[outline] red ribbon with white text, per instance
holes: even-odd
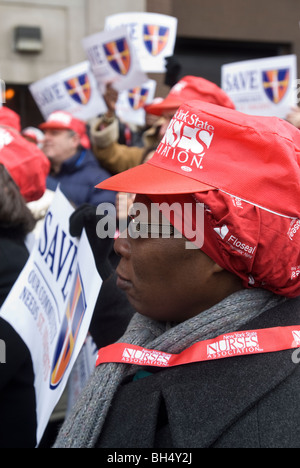
[[[300,347],[300,326],[289,326],[287,327],[278,327],[265,329],[251,330],[228,333],[212,339],[195,343],[195,344],[178,354],[172,354],[156,350],[147,349],[139,346],[123,343],[116,343],[100,349],[97,357],[96,366],[105,363],[122,363],[143,366],[152,366],[165,368],[192,363],[208,361],[238,356],[276,352]]]

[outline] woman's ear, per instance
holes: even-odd
[[[243,289],[242,280],[237,276],[214,262],[211,270],[212,274],[211,278],[214,278],[214,282],[218,282],[219,285],[221,285],[220,290],[224,292],[224,298],[231,294],[239,290]]]
[[[224,271],[224,268],[219,265],[218,264],[214,262],[212,266],[212,272],[215,273],[220,273]]]
[[[74,148],[78,148],[80,146],[80,142],[81,142],[80,136],[79,134],[74,132],[74,134],[72,136],[74,144]]]

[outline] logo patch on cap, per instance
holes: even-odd
[[[163,158],[168,158],[169,163],[175,168],[180,171],[189,172],[199,169],[203,169],[203,159],[213,140],[215,128],[207,121],[203,121],[195,114],[193,114],[188,111],[184,112],[180,110],[176,112],[170,123],[164,137],[159,146],[156,153]]]
[[[48,119],[47,122],[59,122],[65,125],[69,125],[72,119],[72,116],[62,112],[55,112],[51,114]]]
[[[13,140],[13,138],[9,132],[4,129],[0,129],[0,150],[6,146],[8,146]]]

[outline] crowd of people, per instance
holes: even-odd
[[[78,238],[85,227],[98,271],[103,281],[89,330],[100,352],[95,370],[72,411],[44,444],[58,448],[85,447],[110,448],[221,448],[300,448],[300,370],[292,355],[295,349],[292,331],[285,340],[287,330],[300,331],[300,240],[298,230],[300,215],[299,195],[300,111],[294,107],[286,118],[251,116],[238,112],[228,95],[215,84],[201,77],[185,76],[172,86],[167,96],[145,107],[147,121],[139,136],[139,144],[129,146],[120,136],[121,123],[114,112],[118,94],[109,83],[104,96],[108,112],[85,123],[61,109],[53,113],[38,127],[21,128],[19,115],[4,106],[0,110],[0,308],[29,258],[28,236],[45,215],[57,186],[75,208],[70,220],[70,234]],[[0,338],[6,342],[7,363],[0,366],[0,447],[35,447],[37,424],[33,366],[29,350],[14,329],[2,319],[0,310]],[[137,236],[117,234],[114,239],[98,239],[96,208],[102,202],[118,207],[117,214],[128,221],[128,231],[139,225]],[[118,353],[124,346],[148,355],[143,361],[124,359]],[[158,225],[151,222],[153,204],[169,208],[160,209]],[[169,236],[163,236],[165,219],[173,228]],[[135,203],[146,208],[140,216],[134,208]],[[207,359],[203,359],[203,348],[210,349]],[[200,205],[202,216],[197,215]]]

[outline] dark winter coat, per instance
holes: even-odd
[[[101,167],[99,163],[95,158],[92,152],[88,150],[83,150],[77,152],[74,156],[63,163],[58,174],[50,174],[47,179],[47,188],[51,190],[55,191],[59,184],[62,192],[67,198],[77,206],[86,203],[97,206],[101,203],[115,203],[115,193],[110,191],[96,189],[95,186],[110,176],[108,172]]]
[[[237,357],[193,364],[160,370],[152,375],[135,381],[124,382],[115,397],[97,445],[100,448],[208,448],[300,448],[300,367],[292,361],[292,350],[271,353]],[[244,329],[256,329],[300,324],[300,299],[289,300],[279,307],[269,310],[252,321]]]
[[[34,385],[34,376],[32,362],[29,350],[20,337],[6,321],[0,318],[0,339],[5,342],[6,353],[6,363],[0,364],[0,448],[7,448],[16,447],[20,448],[35,447],[36,443],[36,405]],[[5,235],[1,231],[0,242],[0,308],[26,263],[29,253],[23,241],[11,232]]]

